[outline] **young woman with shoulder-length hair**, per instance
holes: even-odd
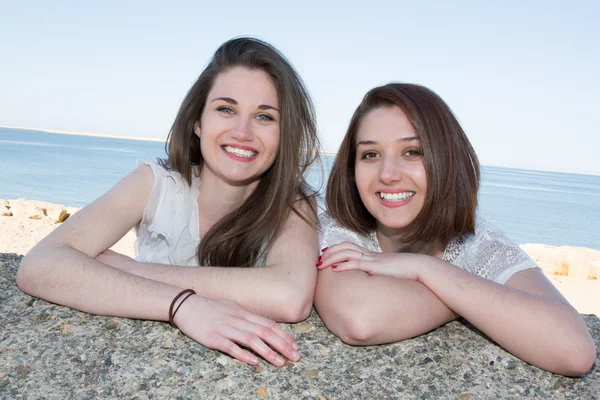
[[[525,361],[550,371],[566,375],[582,375],[592,367],[596,357],[595,346],[581,317],[544,276],[533,260],[498,229],[476,215],[480,171],[477,156],[467,137],[449,107],[432,91],[419,85],[391,83],[368,92],[354,114],[331,171],[326,194],[328,213],[320,216],[319,237],[322,253],[317,264],[319,271],[315,300],[317,310],[329,329],[347,343],[361,345],[388,343],[420,335],[460,316],[466,319],[507,350]]]
[[[205,346],[223,351],[247,363],[258,364],[258,358],[238,345],[245,346],[275,365],[284,366],[282,355],[293,360],[299,359],[296,344],[274,321],[294,322],[305,319],[311,311],[316,274],[313,264],[317,257],[316,206],[304,179],[305,171],[319,155],[314,108],[303,82],[286,58],[269,44],[253,38],[235,38],[220,46],[183,101],[170,132],[167,144],[168,160],[145,160],[131,173],[100,198],[80,211],[33,248],[22,262],[17,277],[18,287],[30,294],[91,313],[126,317],[169,321],[187,335]],[[133,227],[137,229],[136,260],[107,250]]]

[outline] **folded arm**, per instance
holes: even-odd
[[[395,342],[419,335],[440,326],[458,317],[447,306],[424,285],[419,282],[382,276],[371,276],[364,272],[356,270],[338,273],[329,268],[319,270],[315,300],[315,307],[328,328],[346,343],[357,345],[368,345]]]
[[[253,312],[282,322],[297,322],[307,318],[312,308],[314,290],[316,281],[316,270],[314,266],[317,256],[317,241],[315,217],[307,204],[301,204],[301,211],[313,224],[312,226],[294,213],[290,213],[282,232],[276,239],[267,256],[266,266],[250,268],[222,267],[209,267],[193,268],[151,263],[143,263],[125,259],[114,254],[100,255],[99,260],[105,263],[133,274],[157,281],[183,287],[193,288],[197,293],[209,298],[232,300]]]
[[[581,317],[568,303],[536,267],[515,273],[504,285],[488,280],[433,257],[424,255],[368,252],[351,243],[343,243],[328,250],[323,262],[322,268],[339,265],[330,272],[341,276],[351,272],[363,272],[375,277],[391,280],[399,279],[421,284],[451,310],[469,321],[503,347],[521,359],[548,370],[566,375],[582,375],[590,369],[595,359],[595,346]],[[415,318],[431,318],[434,322],[437,317],[424,310],[424,314]],[[365,289],[366,297],[381,296]],[[401,304],[389,305],[393,307],[404,308],[411,305]],[[418,296],[412,301],[420,302]]]
[[[167,321],[170,302],[181,291],[182,287],[141,277],[98,262],[95,258],[115,243],[140,220],[153,183],[153,174],[149,167],[141,166],[122,180],[103,196],[74,215],[33,248],[21,262],[17,276],[17,283],[20,289],[29,294],[56,303],[94,314]],[[193,296],[183,304],[176,318],[176,322],[183,333],[208,347],[223,351],[242,361],[252,364],[258,363],[256,356],[241,348],[238,344],[251,348],[258,354],[275,365],[280,366],[284,364],[278,352],[293,360],[299,360],[296,343],[273,321],[254,314],[227,300],[213,300],[200,296]]]
[[[593,366],[596,356],[595,345],[582,318],[577,312],[545,277],[539,268],[526,269],[516,273],[503,285],[479,277],[473,274],[436,259],[427,259],[419,279],[439,297],[446,305],[472,323],[508,351],[523,360],[547,370],[565,375],[578,376],[586,373]]]

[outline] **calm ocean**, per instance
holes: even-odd
[[[155,142],[57,134],[0,128],[0,198],[7,199],[23,198],[41,200],[71,206],[82,207],[102,194],[135,166],[138,159],[164,157],[164,143]],[[600,176],[534,171],[492,167],[483,167],[480,194],[480,214],[503,229],[517,243],[542,243],[550,245],[564,245],[588,247],[600,249]],[[311,184],[318,185],[320,174],[311,174]],[[326,157],[324,164],[327,171],[331,164],[332,157]]]

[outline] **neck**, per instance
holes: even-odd
[[[418,242],[408,242],[404,240],[405,233],[405,229],[391,229],[378,224],[376,229],[376,233],[379,244],[383,252],[398,253],[408,253],[425,254],[435,256],[439,258],[443,256],[446,244],[439,240],[431,242],[420,241]]]
[[[205,232],[223,217],[239,207],[250,195],[256,188],[259,182],[258,180],[245,185],[232,185],[209,172],[207,173],[204,167],[200,175],[201,184],[199,189],[198,204],[199,215],[201,220],[201,231]]]

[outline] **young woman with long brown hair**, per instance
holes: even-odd
[[[237,38],[222,44],[184,99],[170,132],[167,160],[145,161],[104,195],[77,213],[32,249],[22,262],[17,277],[18,286],[29,294],[90,313],[135,318],[170,321],[189,337],[208,347],[220,350],[250,364],[259,363],[256,356],[240,347],[245,345],[276,366],[285,365],[282,356],[298,361],[297,345],[274,321],[295,322],[305,319],[311,311],[316,274],[313,264],[318,252],[315,203],[304,182],[304,173],[319,154],[313,105],[299,76],[287,60],[269,44],[250,38]],[[136,260],[107,250],[135,225],[138,233]]]
[[[544,369],[566,375],[582,375],[591,368],[596,357],[595,346],[581,317],[544,276],[533,261],[498,229],[476,215],[480,171],[478,160],[473,148],[449,107],[432,91],[417,85],[394,83],[370,90],[355,112],[336,158],[328,183],[326,197],[328,213],[320,216],[319,236],[322,253],[317,264],[319,272],[314,304],[328,328],[347,343],[361,345],[394,342],[419,335],[462,316],[515,356]]]

